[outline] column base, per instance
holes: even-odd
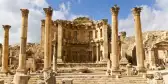
[[[17,70],[16,68],[16,73],[21,74],[27,74],[26,70],[24,69],[22,69],[18,68]]]
[[[121,71],[119,70],[111,70],[111,75],[114,76],[120,76],[121,75]]]
[[[145,67],[137,67],[138,75],[143,76],[145,73],[146,75],[147,69],[146,71]]]

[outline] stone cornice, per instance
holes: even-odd
[[[20,9],[22,14],[22,17],[28,17],[29,11],[28,9]]]
[[[132,10],[133,15],[136,16],[140,16],[140,13],[142,9],[142,7],[134,7]]]
[[[112,8],[111,6],[111,11],[112,15],[113,15],[117,16],[119,12],[120,8],[116,5],[115,4]]]

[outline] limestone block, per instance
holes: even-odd
[[[56,84],[56,80],[55,73],[51,71],[48,71],[44,72],[44,78],[45,84]]]
[[[62,79],[62,84],[73,84],[73,80],[71,79]]]
[[[165,80],[154,80],[154,84],[165,84],[164,81]]]
[[[16,75],[14,78],[14,79],[13,83],[16,84],[28,84],[29,78],[30,80],[30,76],[24,75]]]
[[[40,80],[36,82],[38,83],[36,84],[44,84],[46,83],[42,80]]]

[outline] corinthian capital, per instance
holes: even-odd
[[[23,18],[24,17],[27,17],[29,13],[29,10],[27,9],[20,9],[22,13]]]
[[[49,8],[43,8],[44,12],[45,12],[46,16],[52,16],[53,10],[50,6]]]
[[[120,9],[117,5],[113,5],[115,6],[111,8],[111,13],[114,15],[118,15]]]
[[[140,16],[140,13],[142,9],[142,7],[134,7],[132,10],[133,15],[138,16],[136,15]]]
[[[7,30],[11,28],[11,26],[9,25],[2,25],[5,31],[7,28]]]
[[[45,20],[43,20],[45,19],[41,20],[41,25],[44,26],[45,24]]]

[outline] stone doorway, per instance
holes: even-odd
[[[152,50],[153,52],[148,51],[151,53],[152,53],[149,60],[153,60],[154,64],[157,66],[164,65],[168,65],[168,42],[163,41],[161,42],[155,43],[152,48]]]

